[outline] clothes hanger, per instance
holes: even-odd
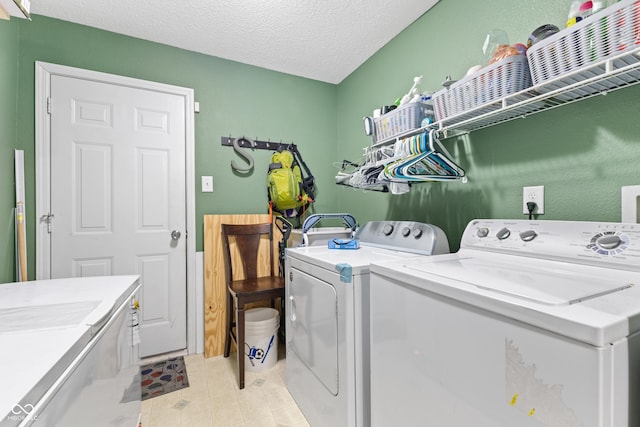
[[[437,140],[435,136],[435,130],[430,130],[428,140],[425,133],[406,139],[407,150],[412,154],[398,161],[386,165],[383,173],[385,178],[394,181],[447,181],[461,179],[464,175],[464,170],[436,150],[434,144],[437,143],[441,147],[443,151],[448,152]]]
[[[412,177],[408,177],[401,172],[401,168],[411,164],[422,156],[427,152],[425,140],[425,134],[423,133],[402,140],[397,142],[395,150],[396,155],[393,162],[386,165],[383,172],[385,178],[395,181],[416,180]]]

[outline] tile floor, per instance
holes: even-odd
[[[285,386],[285,359],[280,351],[280,356],[276,366],[259,373],[247,372],[245,376],[245,389],[239,390],[237,384],[237,366],[235,352],[228,359],[221,356],[206,359],[202,354],[184,356],[190,387],[154,398],[142,402],[142,427],[305,427],[310,427]]]

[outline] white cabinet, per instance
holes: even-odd
[[[0,18],[8,20],[12,16],[22,18],[30,19],[30,0],[0,0]]]

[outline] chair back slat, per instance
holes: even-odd
[[[262,224],[245,224],[241,225],[221,224],[222,232],[225,262],[226,279],[229,284],[234,278],[234,272],[231,247],[233,242],[240,257],[245,280],[259,277],[258,272],[258,266],[260,258],[260,243],[265,237],[268,239],[269,267],[270,275],[274,275],[273,258],[273,239],[272,224],[268,223]]]

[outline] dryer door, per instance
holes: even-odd
[[[295,268],[291,268],[290,280],[288,284],[287,319],[287,343],[288,351],[294,352],[303,364],[312,372],[330,393],[336,396],[339,390],[338,375],[338,298],[335,288],[330,284]]]

